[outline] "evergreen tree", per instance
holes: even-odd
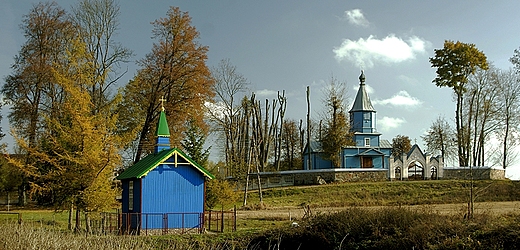
[[[189,156],[196,162],[200,165],[206,168],[207,166],[209,156],[210,152],[210,148],[204,149],[204,145],[206,140],[206,135],[203,130],[199,127],[193,119],[189,119],[187,126],[187,130],[184,132],[185,136],[181,144],[188,156]]]

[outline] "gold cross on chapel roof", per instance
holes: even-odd
[[[161,107],[162,111],[165,111],[164,105],[164,101],[165,103],[166,99],[164,99],[163,95],[160,99],[161,103]]]

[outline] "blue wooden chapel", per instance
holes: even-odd
[[[381,134],[376,130],[376,111],[373,107],[365,87],[365,74],[362,72],[359,78],[360,82],[357,94],[351,109],[349,112],[350,116],[350,130],[353,134],[353,139],[356,146],[346,146],[341,151],[342,162],[340,168],[357,169],[389,169],[389,161],[392,147],[389,141],[380,139]],[[325,169],[332,169],[333,165],[331,161],[323,159],[321,156],[323,151],[320,142],[313,141],[305,147],[304,161],[304,170]]]
[[[122,216],[121,220],[123,233],[133,233],[138,234],[140,230],[157,229],[176,229],[203,228],[205,200],[205,180],[214,178],[214,176],[184,153],[179,148],[170,148],[169,131],[165,112],[163,107],[157,125],[156,134],[157,138],[154,153],[147,156],[124,171],[117,178],[122,183]]]

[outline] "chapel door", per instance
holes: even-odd
[[[364,157],[363,159],[362,157],[362,168],[371,168],[373,167],[372,158],[368,157]]]

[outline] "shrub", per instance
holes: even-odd
[[[301,223],[299,227],[275,229],[253,239],[250,245],[256,246],[256,249],[271,249],[274,244],[279,249],[428,249],[520,249],[520,219],[511,220],[498,220],[493,215],[482,214],[469,221],[458,215],[443,215],[427,211],[417,211],[406,208],[369,209],[351,208],[341,212],[328,214],[321,214]]]

